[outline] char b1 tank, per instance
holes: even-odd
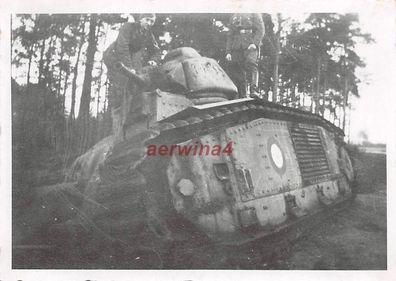
[[[217,245],[240,245],[275,235],[307,221],[312,221],[318,214],[333,209],[353,197],[352,186],[355,177],[353,167],[343,140],[343,131],[318,115],[258,99],[235,99],[238,89],[215,60],[201,56],[192,48],[179,48],[168,53],[160,67],[146,69],[138,74],[119,63],[119,67],[139,88],[139,93],[134,93],[127,120],[124,127],[125,135],[123,141],[117,142],[109,138],[99,143],[84,155],[77,159],[68,178],[74,185],[63,190],[66,194],[80,194],[72,214],[54,227],[53,231],[67,230],[70,239],[78,240],[79,246],[98,250],[98,245],[105,256],[104,245],[122,245],[117,249],[143,251],[153,249],[158,254],[165,245],[182,241],[192,241],[200,236]]]

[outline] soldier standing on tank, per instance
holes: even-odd
[[[103,55],[105,63],[107,67],[107,74],[110,82],[109,91],[109,102],[111,109],[113,122],[112,124],[113,134],[116,138],[116,142],[123,140],[123,128],[129,109],[131,98],[129,92],[133,87],[129,84],[129,78],[122,73],[117,67],[117,63],[121,62],[127,67],[138,72],[147,64],[154,66],[159,62],[161,55],[160,49],[151,31],[151,28],[155,22],[155,14],[138,14],[138,22],[127,22],[121,27],[117,38],[106,50]]]
[[[226,59],[231,62],[230,69],[230,77],[236,82],[240,96],[241,97],[258,97],[258,62],[259,50],[265,31],[263,20],[261,14],[249,13],[251,14],[233,14],[231,17],[229,27],[229,32],[226,45]]]

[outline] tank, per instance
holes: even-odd
[[[52,237],[73,247],[102,258],[116,267],[129,267],[124,263],[133,261],[132,267],[140,267],[135,263],[144,257],[154,263],[146,267],[163,268],[165,259],[175,255],[180,259],[187,248],[195,243],[201,248],[204,240],[214,247],[242,246],[255,241],[274,241],[285,233],[296,231],[295,237],[307,228],[307,224],[324,219],[323,215],[334,212],[353,197],[354,169],[343,140],[344,132],[318,115],[258,99],[235,99],[238,90],[226,73],[215,60],[201,56],[192,48],[179,48],[168,53],[160,67],[148,67],[138,74],[119,63],[118,68],[136,83],[127,121],[124,128],[124,141],[116,142],[109,136],[75,161],[67,180],[68,184],[59,190],[68,204],[60,222],[51,226]],[[177,254],[171,252],[178,244]]]

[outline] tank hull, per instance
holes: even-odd
[[[265,237],[272,244],[277,240],[285,239],[283,233],[294,234],[285,240],[294,239],[311,225],[320,221],[353,197],[353,168],[342,140],[342,131],[317,115],[259,100],[243,99],[197,106],[190,105],[179,96],[173,98],[171,94],[150,93],[144,103],[154,105],[143,108],[137,106],[131,113],[130,125],[126,129],[126,140],[112,145],[105,152],[104,160],[93,167],[86,167],[88,171],[93,171],[87,184],[76,189],[70,186],[61,192],[66,199],[71,190],[79,202],[70,206],[74,217],[51,227],[52,236],[71,243],[69,248],[87,251],[87,255],[98,255],[111,265],[117,255],[125,256],[146,255],[150,264],[144,267],[163,268],[170,245],[184,241],[188,246],[202,240],[209,245],[237,246],[260,240]],[[111,266],[118,268],[140,268],[140,264],[126,264],[123,258]],[[179,153],[179,148],[190,147],[190,154]],[[160,106],[168,103],[173,105],[169,113]],[[149,151],[150,146],[157,148],[153,156]],[[103,245],[101,253],[97,253],[98,244]],[[173,153],[169,153],[171,146],[175,146]]]
[[[346,175],[346,170],[340,155],[343,149],[342,136],[339,129],[315,115],[260,101],[243,99],[238,101],[225,102],[208,106],[189,108],[178,113],[179,118],[167,118],[159,123],[167,124],[170,129],[161,131],[158,137],[149,141],[147,145],[154,145],[158,148],[162,148],[163,155],[154,156],[170,158],[167,170],[167,181],[172,200],[172,206],[179,214],[216,242],[228,244],[241,244],[250,240],[269,235],[303,218],[308,217],[352,197],[351,182]],[[182,123],[185,111],[194,124]],[[176,145],[170,155],[171,147]]]

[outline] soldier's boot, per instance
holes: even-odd
[[[261,98],[260,93],[260,92],[257,86],[253,84],[251,84],[250,87],[250,92],[249,97],[252,98]]]
[[[249,83],[247,81],[246,76],[247,78],[246,71],[243,71],[243,76],[238,87],[239,97],[240,98],[248,98],[249,96]]]
[[[245,82],[244,85],[244,90],[242,94],[242,98],[249,98],[250,96],[250,84]]]
[[[251,80],[252,81],[249,86],[249,93],[251,98],[260,98],[260,92],[258,86],[258,71],[253,71],[251,75],[252,75]]]

